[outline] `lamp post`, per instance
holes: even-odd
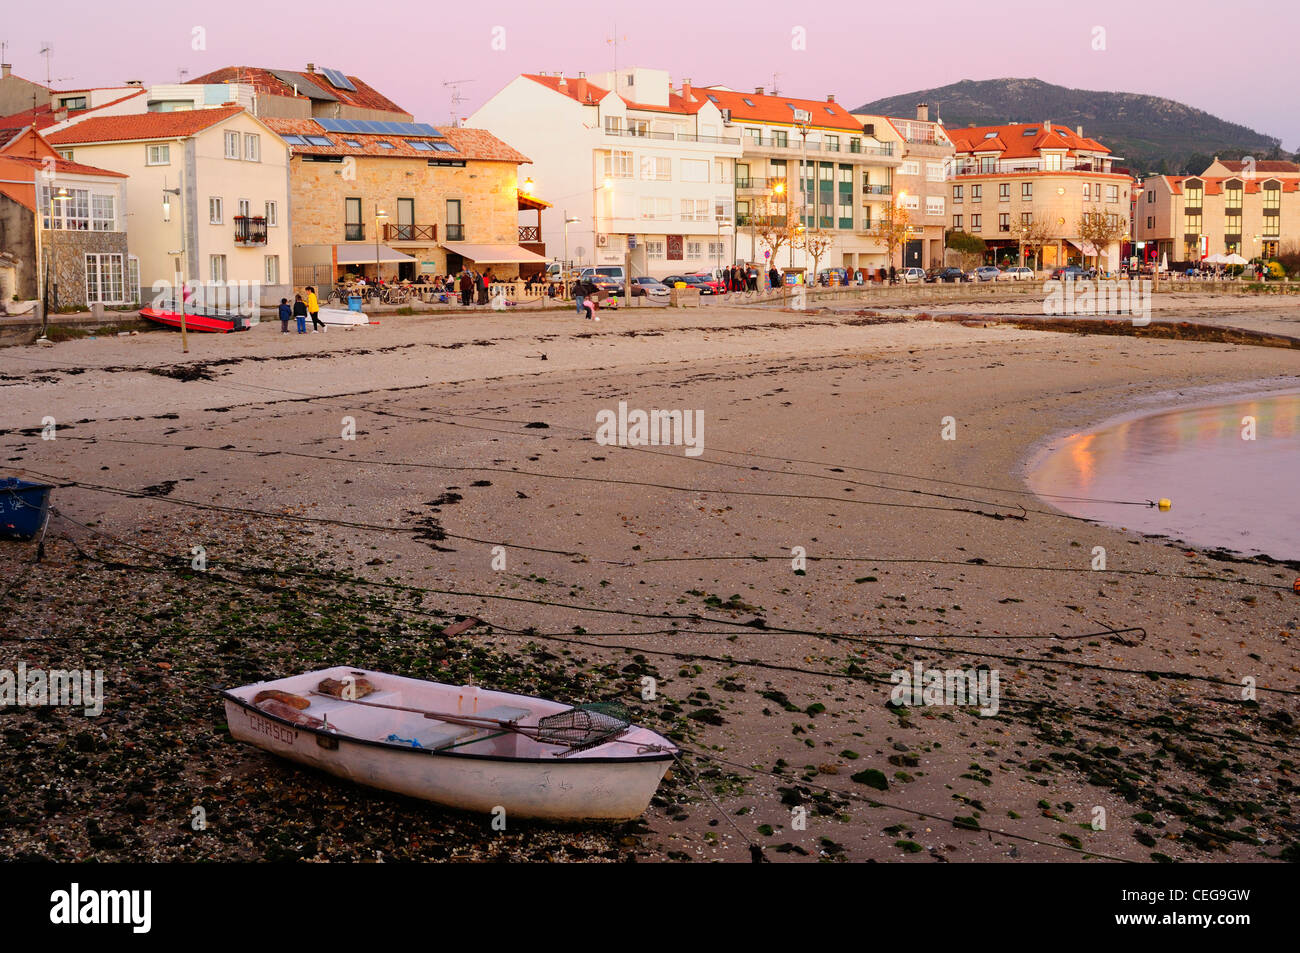
[[[376,270],[375,283],[378,284],[380,279],[380,232],[381,222],[386,220],[387,216],[386,212],[379,208],[377,201],[375,207],[376,233],[375,242],[376,246],[375,251],[376,256],[375,258]]]
[[[580,219],[568,216],[566,209],[564,213],[564,258],[562,264],[560,277],[562,285],[562,299],[567,300],[569,296],[569,284],[567,278],[567,273],[569,268],[568,257],[568,228],[570,224],[578,224]]]
[[[163,222],[170,222],[171,212],[170,195],[177,195],[181,210],[180,221],[181,239],[180,258],[181,268],[179,285],[181,298],[179,307],[182,347],[183,353],[188,353],[185,292],[187,264],[186,255],[184,203],[181,199],[181,189],[179,186],[173,189],[163,188]]]
[[[40,272],[44,264],[45,251],[39,247],[39,235],[42,230],[40,219],[41,214],[39,207],[34,220],[38,246],[37,253],[38,283],[42,321],[40,340],[47,341],[48,323],[48,294],[46,286],[50,275],[50,267],[44,266],[44,281],[40,280]],[[56,256],[54,252],[53,236],[55,221],[55,202],[64,203],[70,201],[71,196],[65,187],[60,187],[57,193],[51,196],[50,210],[51,242],[50,256],[52,264]],[[57,301],[57,289],[54,295]],[[39,188],[38,188],[36,193],[39,198]],[[60,213],[60,219],[65,217]],[[58,286],[55,280],[54,287]]]

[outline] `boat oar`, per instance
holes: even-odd
[[[518,731],[523,734],[528,730],[538,730],[530,727],[526,729],[512,722],[485,717],[436,712],[410,707],[364,701],[337,696],[313,690],[308,694],[363,706],[421,714],[424,718],[473,727],[496,727]]]

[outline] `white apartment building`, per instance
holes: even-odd
[[[710,270],[735,260],[735,163],[742,153],[739,131],[724,120],[723,111],[707,90],[692,90],[689,79],[674,91],[667,71],[632,67],[598,75],[526,74],[516,77],[469,118],[469,124],[490,132],[532,158],[529,193],[552,204],[541,215],[550,253],[558,260],[566,254],[574,265],[622,264],[630,259],[633,274],[665,275]]]

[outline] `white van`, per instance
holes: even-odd
[[[597,277],[605,278],[617,283],[620,287],[624,285],[626,280],[626,274],[624,266],[600,266],[583,268],[579,276],[579,280],[587,281]]]

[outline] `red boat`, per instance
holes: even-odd
[[[237,330],[248,330],[249,325],[242,320],[230,319],[187,313],[184,317],[186,331],[214,333],[226,333]],[[181,328],[181,314],[173,311],[155,308],[141,308],[139,314],[145,319],[177,329]]]

